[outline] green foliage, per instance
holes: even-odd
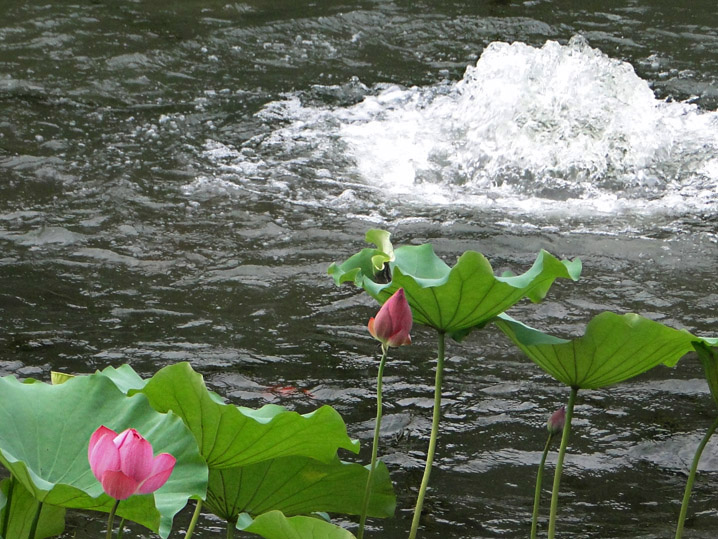
[[[692,343],[704,368],[710,391],[714,400],[718,405],[718,338],[709,338]],[[718,427],[718,416],[716,418],[697,447],[689,472],[678,520],[675,537],[678,539],[682,538],[690,499],[694,481],[697,473],[699,463],[703,452],[708,442]]]
[[[718,406],[718,339],[712,339],[704,339],[701,341],[693,343],[694,347],[703,366],[710,391],[713,398]]]
[[[0,484],[0,522],[3,522],[8,499],[10,499],[10,515],[8,515],[8,528],[5,532],[5,537],[17,539],[28,539],[31,528],[39,503],[25,487],[16,481],[13,482],[11,478],[6,478]],[[34,539],[42,539],[58,535],[63,532],[65,524],[65,508],[51,505],[43,504],[39,517]]]
[[[497,318],[495,323],[522,351],[544,370],[561,382],[571,387],[582,389],[595,389],[623,381],[646,371],[660,364],[673,367],[682,356],[693,349],[693,342],[699,339],[686,331],[679,331],[635,314],[618,315],[610,312],[603,312],[589,321],[584,336],[569,340],[548,335],[526,325],[504,314]]]
[[[152,494],[132,497],[120,503],[117,514],[168,537],[175,514],[192,498],[204,500],[204,506],[237,529],[271,539],[354,539],[350,532],[316,516],[317,511],[361,515],[369,468],[339,460],[339,448],[358,454],[359,443],[349,437],[342,417],[328,405],[303,415],[272,404],[256,409],[229,404],[207,388],[202,377],[186,362],[165,367],[145,380],[127,365],[86,376],[52,373],[52,385],[28,379],[21,383],[13,377],[0,378],[0,462],[12,475],[0,483],[0,523],[7,521],[6,538],[27,539],[33,519],[39,515],[36,539],[62,534],[66,507],[109,512],[114,503],[92,474],[86,454],[90,436],[100,424],[119,432],[132,426],[150,441],[156,453],[169,452],[178,460],[168,483]],[[590,321],[582,337],[564,339],[540,332],[503,313],[522,298],[541,301],[557,278],[579,279],[582,262],[557,259],[541,250],[531,268],[522,275],[495,275],[489,262],[480,252],[466,251],[451,268],[436,255],[431,244],[393,248],[388,231],[369,230],[365,239],[375,245],[328,269],[336,284],[352,282],[383,304],[398,288],[403,288],[416,322],[438,330],[440,346],[432,440],[437,440],[444,333],[458,340],[493,321],[522,351],[550,375],[572,388],[553,489],[549,537],[554,534],[560,472],[570,429],[570,419],[578,390],[599,388],[626,380],[661,364],[673,367],[685,353],[695,349],[702,363],[714,402],[718,403],[718,339],[700,338],[633,314],[602,313]],[[377,463],[367,514],[376,517],[392,516],[396,501],[386,465]],[[415,533],[424,495],[420,492],[411,533]],[[684,519],[692,479],[686,489],[682,513]],[[703,446],[694,458],[693,476]],[[718,426],[717,419],[702,444]]]
[[[180,418],[172,414],[161,414],[152,409],[145,396],[126,397],[107,377],[97,374],[89,376],[77,376],[55,386],[39,382],[21,383],[13,377],[0,378],[0,461],[35,499],[51,505],[109,512],[115,500],[104,494],[100,484],[92,474],[87,457],[87,447],[91,435],[98,426],[104,425],[118,432],[133,426],[151,442],[156,453],[169,452],[178,459],[175,468],[166,484],[153,494],[131,497],[120,504],[117,514],[141,524],[165,537],[169,535],[174,515],[185,506],[189,497],[205,497],[207,466],[199,454],[196,442]]]
[[[51,385],[57,385],[61,384],[74,377],[75,375],[59,372],[51,371]]]
[[[191,497],[207,499],[206,506],[234,525],[241,512],[258,516],[242,518],[248,530],[274,537],[292,537],[315,530],[325,537],[352,537],[340,528],[313,518],[287,518],[283,515],[329,511],[359,513],[369,470],[358,464],[341,462],[336,454],[339,447],[357,453],[359,443],[349,438],[342,418],[329,405],[303,415],[272,404],[255,410],[224,403],[221,398],[207,389],[201,376],[186,363],[166,367],[145,381],[128,364],[88,376],[54,376],[55,386],[32,380],[22,383],[11,377],[0,379],[0,461],[13,474],[14,488],[7,537],[26,537],[39,502],[43,502],[38,531],[44,538],[62,532],[65,507],[109,512],[113,504],[91,472],[87,458],[88,438],[102,424],[118,432],[133,426],[152,443],[155,453],[170,452],[178,461],[168,482],[153,494],[128,498],[120,503],[117,514],[167,536],[174,516]],[[380,465],[369,509],[373,517],[393,515],[395,498],[386,466]],[[0,492],[0,510],[6,507],[8,479]]]
[[[152,377],[141,390],[156,410],[163,412],[172,411],[182,418],[197,440],[201,453],[211,468],[218,469],[238,467],[286,456],[308,456],[321,461],[332,461],[339,447],[356,453],[359,449],[358,442],[349,439],[343,419],[332,407],[324,406],[308,414],[301,415],[277,405],[267,405],[257,410],[221,403],[208,391],[201,375],[195,372],[188,363],[180,363],[163,368]]]
[[[320,511],[359,513],[368,471],[360,465],[340,462],[336,455],[339,448],[358,453],[358,442],[348,438],[345,424],[338,413],[327,405],[307,414],[301,415],[277,405],[267,405],[257,410],[221,403],[207,389],[201,376],[186,362],[162,368],[140,390],[157,410],[174,412],[180,415],[194,435],[210,468],[209,482],[205,507],[229,522],[235,522],[241,512],[257,515],[278,509],[290,515]],[[371,503],[372,515],[389,516],[393,514],[395,499],[386,468],[382,466]],[[264,531],[279,522],[284,526],[288,525],[284,520],[262,519],[261,526]]]
[[[466,251],[452,269],[438,257],[430,244],[418,246],[404,246],[394,249],[388,241],[388,232],[371,230],[367,234],[367,241],[375,241],[378,249],[365,249],[341,264],[332,264],[328,271],[337,285],[346,282],[352,282],[383,304],[399,287],[404,289],[416,323],[423,324],[449,334],[456,340],[461,340],[473,329],[482,327],[498,315],[525,297],[537,302],[543,299],[556,278],[578,279],[581,271],[581,260],[561,261],[542,250],[531,268],[525,273],[518,276],[507,274],[497,277],[487,259],[480,252]],[[381,282],[387,267],[392,281],[386,283]],[[382,260],[386,267],[377,265]]]
[[[258,515],[273,510],[280,510],[286,515],[296,515],[322,511],[357,515],[361,512],[364,490],[368,475],[368,469],[358,464],[342,462],[337,458],[327,463],[304,457],[288,457],[270,460],[247,466],[220,470],[211,469],[206,504],[215,514],[228,521],[235,521],[240,513]],[[376,469],[369,509],[369,515],[377,517],[387,517],[393,514],[395,507],[395,498],[387,469],[381,462]]]
[[[134,390],[140,390],[146,385],[147,381],[134,371],[130,365],[124,364],[117,368],[109,366],[99,373],[109,378],[117,387],[121,391],[126,394]]]
[[[271,511],[254,518],[247,514],[241,515],[237,522],[237,529],[259,535],[267,539],[354,539],[354,535],[342,528],[315,517],[307,516],[301,516],[287,517],[279,511]]]
[[[355,453],[359,450],[358,442],[349,438],[342,418],[332,407],[324,406],[308,414],[299,414],[276,405],[268,405],[256,410],[223,403],[219,397],[208,390],[201,375],[195,372],[187,362],[164,367],[148,380],[144,381],[128,366],[117,369],[105,369],[102,373],[131,395],[139,393],[147,397],[157,411],[175,413],[180,416],[194,436],[210,469],[205,507],[232,524],[242,512],[256,516],[269,511],[279,510],[288,515],[326,511],[355,514],[360,512],[368,470],[361,465],[340,462],[336,451],[341,447]],[[370,502],[370,514],[384,518],[393,514],[395,503],[392,484],[385,466],[381,465]],[[271,530],[274,525],[288,526],[284,519],[260,519],[262,530]],[[291,520],[293,526],[303,520]],[[335,527],[328,525],[322,529],[330,530]]]
[[[370,243],[374,243],[378,248],[366,248],[351,257],[340,265],[331,264],[328,271],[338,285],[344,282],[354,282],[358,287],[362,287],[364,277],[374,280],[379,273],[381,273],[386,263],[394,260],[394,251],[390,239],[390,232],[376,229],[371,229],[366,233],[365,240]]]

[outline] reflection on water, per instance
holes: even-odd
[[[541,305],[520,304],[511,314],[543,329],[574,336],[600,310],[631,311],[704,335],[718,333],[716,163],[718,84],[718,11],[713,1],[700,0],[688,8],[670,3],[585,2],[576,8],[548,2],[315,2],[308,6],[286,1],[54,4],[8,0],[0,10],[0,284],[0,372],[46,378],[50,369],[81,372],[126,361],[147,374],[170,362],[189,360],[223,396],[248,406],[276,402],[304,412],[325,403],[337,406],[363,444],[365,461],[371,436],[376,349],[364,326],[377,307],[350,287],[336,289],[325,274],[328,264],[360,249],[367,227],[390,228],[396,244],[431,242],[449,264],[466,248],[485,252],[497,271],[527,269],[539,248],[585,261],[580,283],[559,283]],[[429,498],[425,537],[526,537],[535,469],[544,440],[545,417],[567,398],[565,393],[490,328],[449,347],[443,429]],[[714,413],[698,363],[690,359],[675,369],[658,369],[629,384],[581,394],[563,484],[561,531],[573,537],[669,537],[678,511],[687,462]],[[434,357],[432,334],[417,327],[413,346],[393,352],[385,382],[387,414],[381,446],[399,494],[398,517],[375,526],[376,537],[405,537],[428,438]],[[715,498],[716,449],[708,445],[692,503],[691,537],[713,537],[718,515]],[[103,524],[82,518],[71,522],[77,537],[96,537]],[[207,517],[200,537],[214,537],[220,527]],[[296,394],[270,390],[279,385],[301,388]]]

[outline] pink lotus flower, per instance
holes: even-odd
[[[411,344],[411,339],[409,333],[412,327],[413,320],[411,310],[405,296],[403,288],[400,288],[384,303],[375,318],[373,317],[369,320],[368,327],[370,333],[373,337],[381,342],[383,346],[394,347]]]
[[[177,459],[168,453],[163,453],[154,457],[151,444],[134,429],[128,429],[119,434],[102,425],[91,436],[88,449],[88,459],[93,473],[101,484],[105,493],[117,500],[122,500],[136,494],[148,494],[160,488],[169,479]]]

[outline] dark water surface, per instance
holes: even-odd
[[[336,407],[363,444],[362,459],[367,460],[373,419],[377,347],[364,327],[377,305],[351,288],[336,289],[326,275],[326,266],[359,250],[367,228],[387,228],[397,244],[431,242],[449,264],[467,248],[482,251],[498,270],[525,271],[540,248],[585,262],[580,283],[557,283],[542,305],[519,304],[511,313],[531,324],[564,336],[579,334],[590,317],[604,310],[630,311],[704,335],[718,334],[718,6],[713,0],[691,2],[401,1],[128,1],[58,2],[3,0],[0,6],[0,373],[46,378],[51,370],[82,372],[127,362],[147,376],[166,364],[189,360],[216,390],[238,404],[257,407],[272,401],[305,412],[325,403]],[[522,357],[502,335],[489,328],[449,346],[443,425],[422,538],[527,537],[535,471],[545,439],[544,421],[567,397],[567,391]],[[699,364],[691,357],[674,369],[659,368],[621,386],[580,394],[564,477],[559,530],[564,537],[627,538],[672,537],[689,460],[715,413]],[[376,523],[372,537],[406,537],[429,432],[434,348],[432,333],[417,327],[413,346],[393,351],[385,383],[386,420],[381,450],[395,480],[399,506],[395,519]],[[708,445],[694,492],[686,536],[714,538],[718,527],[718,448]],[[70,520],[66,537],[97,537],[102,521]],[[215,537],[222,524],[207,516],[197,537]],[[267,388],[278,385],[307,389],[312,393],[277,395]]]

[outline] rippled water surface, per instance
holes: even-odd
[[[320,1],[34,2],[3,0],[0,17],[0,373],[43,378],[52,370],[82,372],[127,362],[146,375],[174,361],[190,361],[219,393],[246,406],[275,402],[305,412],[325,403],[337,407],[363,445],[362,459],[367,460],[373,420],[377,348],[364,327],[377,305],[351,288],[335,288],[326,274],[327,266],[361,249],[367,228],[386,227],[397,244],[430,242],[449,264],[467,248],[482,251],[499,271],[528,269],[539,249],[585,262],[581,282],[556,284],[542,305],[519,304],[511,315],[563,336],[578,335],[591,317],[604,310],[637,313],[703,335],[718,335],[718,8],[713,0],[685,4],[656,0],[617,2]],[[544,419],[567,398],[567,391],[526,360],[497,332],[489,328],[449,346],[444,398],[444,420],[422,536],[428,538],[527,537],[535,471],[545,439]],[[566,537],[625,538],[672,537],[689,460],[715,412],[698,361],[689,357],[675,369],[659,368],[624,385],[580,394],[564,477],[560,530]],[[392,352],[385,383],[386,418],[381,451],[391,471],[399,498],[396,518],[372,522],[375,537],[406,537],[429,433],[434,347],[432,332],[416,328],[412,346]],[[688,527],[691,537],[714,537],[718,521],[718,448],[708,445],[694,493]],[[79,517],[69,521],[66,537],[95,537],[104,524]],[[207,516],[197,537],[215,537],[221,525]],[[277,395],[271,386],[293,386],[311,391]]]

